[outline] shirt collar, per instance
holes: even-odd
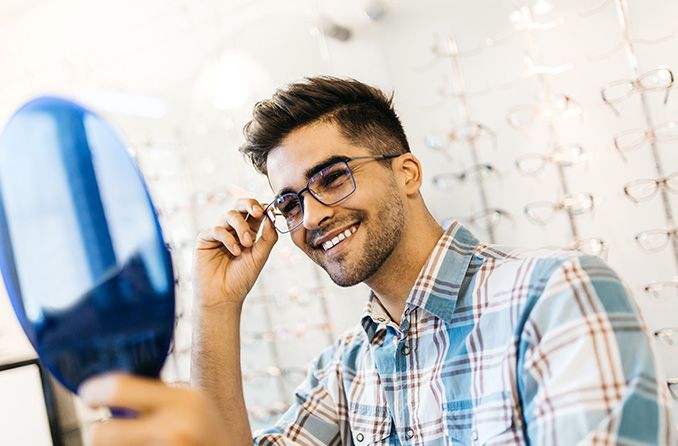
[[[459,293],[470,263],[478,246],[478,240],[464,227],[455,220],[439,239],[420,272],[407,298],[405,309],[405,315],[418,307],[447,322],[451,322]],[[372,324],[384,324],[391,319],[376,299],[375,293],[371,293],[362,317],[362,324],[369,338],[373,337],[378,327]]]

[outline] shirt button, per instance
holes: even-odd
[[[408,439],[412,439],[414,436],[414,430],[411,428],[409,428],[406,432],[406,438]]]
[[[356,437],[356,438],[358,442],[362,442],[364,439],[364,435],[362,433],[358,433]]]
[[[401,349],[401,354],[405,356],[409,355],[410,353],[410,348],[406,345],[404,345]]]
[[[478,433],[475,429],[473,432],[472,430],[472,438],[475,443],[478,439]]]

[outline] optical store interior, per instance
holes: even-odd
[[[421,192],[433,216],[444,227],[457,219],[483,242],[509,246],[563,248],[601,257],[616,271],[639,308],[678,413],[678,78],[678,3],[667,0],[443,0],[168,0],[164,1],[4,0],[0,3],[0,129],[26,101],[45,95],[68,98],[96,112],[120,135],[145,181],[172,258],[175,281],[175,320],[172,344],[160,376],[167,383],[190,383],[193,291],[190,272],[197,233],[215,224],[242,197],[256,197],[266,203],[274,197],[266,178],[256,172],[238,150],[254,104],[272,95],[277,88],[308,76],[323,75],[354,78],[394,94],[394,105],[425,175]],[[257,282],[245,300],[241,325],[243,386],[252,429],[270,426],[286,411],[314,356],[359,322],[370,291],[365,284],[341,289],[286,236],[282,235]],[[9,289],[0,295],[0,445],[81,445],[84,431],[103,416],[60,385],[41,363],[14,312]]]

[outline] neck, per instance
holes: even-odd
[[[408,296],[419,274],[429,257],[437,242],[443,234],[443,230],[424,207],[423,212],[412,213],[423,216],[407,223],[400,240],[393,252],[375,274],[365,281],[377,297],[382,306],[395,322],[399,325]]]

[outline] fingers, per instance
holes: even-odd
[[[223,243],[233,255],[239,255],[243,248],[251,248],[256,240],[257,234],[261,228],[263,220],[267,220],[264,214],[264,206],[255,199],[240,199],[236,203],[233,209],[227,212],[224,218],[220,223],[223,227],[231,236],[226,235],[223,231],[217,229],[219,226],[214,227],[200,234],[198,240],[206,243],[217,241]],[[234,248],[238,245],[238,249]]]
[[[114,373],[97,376],[86,381],[78,388],[78,393],[85,403],[93,407],[112,407],[129,409],[142,413],[161,409],[172,401],[182,390],[168,387],[156,380]]]
[[[117,419],[113,419],[103,422],[94,424],[88,428],[85,434],[85,446],[140,446],[150,444],[158,444],[153,442],[155,436],[153,430],[149,428],[148,423],[139,420]]]
[[[206,231],[200,233],[198,237],[200,242],[213,243],[217,243],[226,247],[230,253],[236,256],[241,254],[242,250],[241,245],[233,234],[224,227],[220,226],[216,226]]]

